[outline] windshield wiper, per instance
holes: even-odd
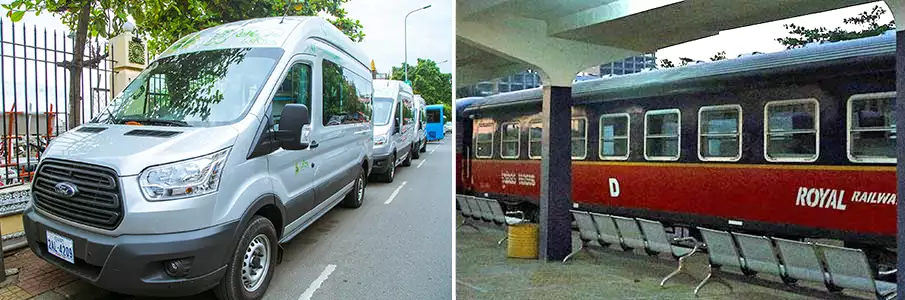
[[[118,123],[122,124],[128,122],[136,122],[144,124],[155,125],[160,125],[182,127],[192,127],[184,121],[176,120],[157,119],[145,118],[122,118],[120,119],[113,119]]]

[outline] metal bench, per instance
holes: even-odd
[[[492,223],[493,221],[493,217],[492,212],[487,204],[486,204],[488,199],[479,197],[474,197],[474,202],[477,206],[480,212],[480,219],[485,222]]]
[[[524,223],[527,222],[523,212],[519,211],[515,211],[505,212],[499,202],[493,199],[475,197],[476,201],[483,211],[483,219],[488,222],[502,226],[506,226]],[[506,235],[496,243],[501,246],[503,242],[508,239],[508,235]],[[515,217],[510,215],[519,215],[519,217]]]
[[[785,280],[788,284],[792,284],[799,280],[824,283],[826,285],[828,281],[822,264],[817,252],[816,246],[812,243],[784,239],[772,237],[776,245],[781,260],[785,275],[788,278]]]
[[[714,277],[715,274],[720,272],[721,267],[725,266],[729,266],[744,270],[742,259],[729,232],[698,227],[699,230],[703,237],[709,258],[709,271],[707,275],[697,286],[694,291],[694,295],[697,296],[702,287],[711,282],[720,282],[732,290],[732,286],[719,277]]]
[[[671,255],[678,263],[677,269],[662,279],[659,286],[663,287],[668,280],[682,272],[684,265],[684,260],[699,251],[700,243],[691,237],[670,238],[661,222],[637,218],[637,221],[646,240],[648,254],[658,254],[665,253]],[[693,242],[693,248],[683,247],[675,244],[681,242]]]
[[[590,254],[589,248],[587,247],[590,242],[599,240],[599,237],[597,227],[590,213],[585,211],[571,210],[570,211],[577,224],[579,231],[579,237],[581,241],[580,247],[565,257],[561,262],[565,263],[572,257],[582,251],[584,251]]]
[[[633,218],[630,218],[618,216],[612,216],[621,237],[623,249],[626,251],[631,251],[636,248],[641,249],[645,249],[644,237],[638,224]]]
[[[754,275],[757,273],[763,273],[775,275],[781,278],[785,283],[789,283],[788,278],[778,256],[771,240],[764,236],[759,236],[733,232],[732,235],[737,241],[746,275]]]
[[[476,197],[469,197],[465,199],[467,204],[472,212],[472,217],[471,215],[472,220],[479,221],[483,221],[483,217],[484,213],[483,210]]]
[[[481,231],[476,225],[472,223],[475,212],[472,211],[470,205],[468,205],[468,199],[473,196],[462,195],[456,194],[456,200],[460,209],[461,214],[463,218],[462,223],[457,226],[456,231],[462,226],[466,225],[471,227],[476,230]]]
[[[598,213],[589,213],[597,229],[598,237],[598,243],[605,248],[612,244],[618,245],[622,247],[620,234],[616,226],[612,216]]]
[[[828,273],[829,284],[839,290],[843,288],[848,288],[872,292],[876,295],[877,299],[891,299],[895,297],[896,293],[896,284],[877,280],[867,260],[865,253],[861,249],[856,249],[817,244],[817,246],[823,253],[825,260]]]

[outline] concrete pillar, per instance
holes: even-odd
[[[903,136],[905,132],[905,102],[905,3],[901,0],[885,0],[893,15],[896,22],[897,34],[896,32],[897,42],[896,61],[897,93],[896,106],[897,120],[897,136]],[[897,204],[897,234],[898,238],[897,261],[897,270],[905,270],[905,243],[902,242],[902,238],[905,237],[905,205],[900,200]],[[897,195],[901,195],[905,194],[905,169],[897,167]],[[905,142],[901,139],[897,139],[897,165],[901,166],[905,165]],[[901,272],[897,272],[897,285],[901,287],[905,285],[905,271]]]
[[[543,125],[542,142],[540,213],[540,255],[543,260],[562,260],[572,251],[571,220],[569,210],[571,206],[571,137],[570,133],[571,123],[571,86],[545,85],[543,89],[542,114]]]
[[[111,96],[119,94],[147,65],[149,58],[146,43],[137,39],[131,32],[127,31],[110,39],[110,43],[112,47],[113,71],[110,76]]]

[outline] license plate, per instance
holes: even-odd
[[[72,239],[67,238],[54,233],[50,231],[46,231],[47,245],[48,251],[52,254],[70,263],[74,263],[73,247],[73,243]]]

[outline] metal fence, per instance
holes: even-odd
[[[42,152],[50,141],[68,128],[69,71],[66,65],[72,61],[74,36],[67,32],[42,28],[0,20],[0,105],[4,109],[0,126],[3,135],[0,141],[0,189],[29,182]],[[113,58],[104,54],[113,53],[110,43],[95,39],[89,41],[85,51],[85,61],[94,57],[101,57],[97,64],[83,67],[81,79],[81,93],[82,99],[81,118],[83,122],[91,119],[109,103],[111,96]]]

